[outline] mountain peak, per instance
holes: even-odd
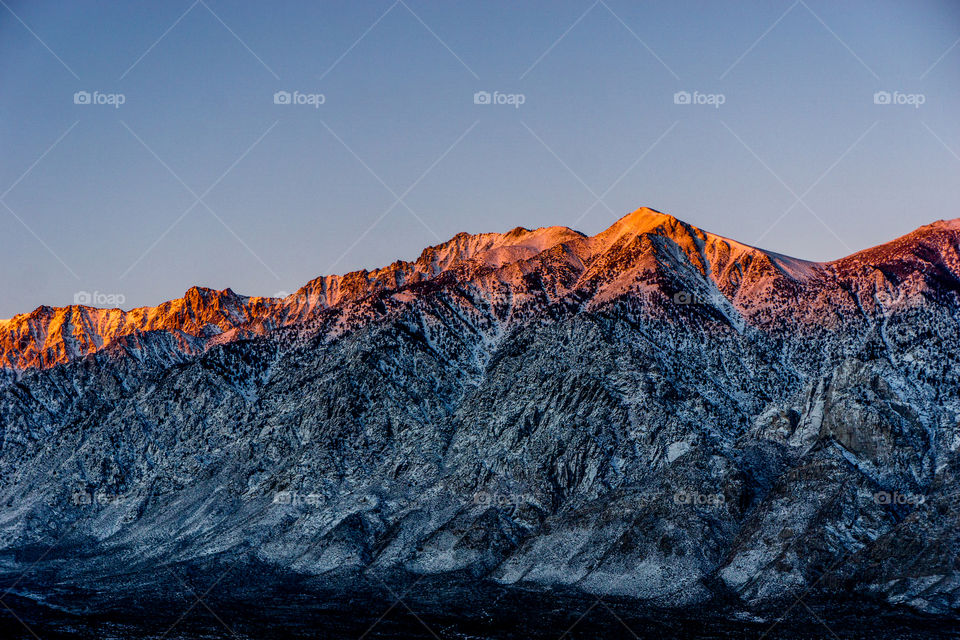
[[[229,287],[222,290],[217,290],[210,288],[195,285],[189,288],[184,295],[185,298],[195,298],[206,299],[212,296],[217,297],[236,297],[237,294]]]
[[[505,233],[488,233],[470,234],[463,232],[457,234],[448,241],[425,249],[417,262],[423,269],[430,265],[430,271],[437,272],[449,269],[459,263],[469,261],[478,261],[489,267],[499,267],[508,262],[529,258],[558,244],[584,237],[581,233],[563,226],[542,227],[532,230],[518,226]]]
[[[953,219],[942,219],[934,222],[927,226],[929,227],[942,229],[955,230],[960,230],[960,218],[955,218]]]
[[[664,224],[674,224],[680,222],[678,219],[671,215],[663,213],[648,207],[640,207],[634,211],[623,216],[612,225],[610,229],[616,228],[622,231],[631,231],[639,234],[648,232]]]
[[[527,228],[521,226],[517,226],[510,231],[504,234],[504,238],[512,238],[521,237],[531,232],[531,230]]]
[[[662,228],[672,231],[679,226],[687,226],[683,222],[671,215],[662,213],[648,207],[642,207],[616,220],[614,224],[596,236],[608,244],[614,242],[624,236],[639,236],[650,233]],[[670,232],[663,235],[672,235]]]
[[[813,297],[816,288],[835,286],[831,278],[848,277],[870,289],[876,269],[899,274],[930,272],[933,264],[940,280],[953,288],[960,280],[960,219],[937,221],[896,240],[831,263],[811,263],[766,251],[705,231],[652,208],[641,207],[617,220],[609,228],[591,237],[564,226],[529,228],[519,226],[502,233],[458,233],[448,241],[425,249],[416,262],[398,261],[385,268],[318,277],[287,298],[247,297],[227,288],[190,287],[181,298],[128,311],[77,306],[55,308],[43,306],[0,323],[0,367],[17,369],[58,364],[106,347],[119,338],[141,331],[164,331],[197,339],[185,347],[192,352],[213,339],[220,341],[308,321],[323,311],[382,292],[397,291],[448,272],[457,281],[475,284],[474,293],[499,304],[501,299],[522,301],[523,308],[533,308],[534,300],[559,300],[573,293],[579,301],[590,297],[598,304],[639,291],[655,281],[667,283],[672,289],[714,291],[751,314],[763,309],[778,290],[808,287]],[[416,293],[402,292],[396,300],[410,300]]]

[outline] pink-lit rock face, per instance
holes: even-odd
[[[339,333],[365,321],[364,313],[352,313],[350,307],[373,296],[386,297],[390,305],[416,303],[423,283],[468,289],[474,298],[495,307],[506,304],[510,307],[502,322],[566,299],[589,310],[626,296],[712,306],[735,327],[779,328],[830,327],[849,314],[883,314],[891,308],[920,303],[929,287],[960,282],[960,220],[936,222],[886,244],[832,262],[815,263],[775,254],[716,235],[649,208],[640,208],[591,238],[562,226],[530,230],[518,227],[506,233],[458,234],[445,243],[425,249],[415,262],[398,261],[381,269],[318,277],[285,298],[251,297],[194,286],[180,299],[127,311],[75,305],[53,308],[45,306],[0,322],[0,366],[11,369],[45,368],[93,353],[119,342],[128,347],[146,332],[166,332],[165,344],[179,357],[199,352],[209,345],[268,333],[278,328],[306,326],[333,308],[344,311],[333,331]]]
[[[206,567],[215,556],[248,563],[236,575],[306,575],[341,594],[367,589],[371,572],[440,580],[468,574],[500,589],[515,585],[552,599],[567,590],[632,599],[630,604],[717,612],[713,605],[732,601],[759,616],[785,609],[807,594],[842,607],[861,597],[889,608],[955,616],[960,604],[956,492],[960,469],[960,285],[957,222],[936,222],[883,246],[824,264],[791,259],[705,232],[664,214],[641,208],[592,238],[559,227],[454,237],[408,263],[314,280],[285,298],[248,298],[227,290],[192,289],[181,299],[145,309],[44,308],[3,323],[5,368],[0,371],[0,546],[13,576],[32,568],[35,551],[68,541],[48,554],[35,573],[101,592],[104,575],[126,576],[117,593],[165,590],[163,566]],[[474,598],[474,584],[450,600]],[[260,598],[252,581],[237,587]]]

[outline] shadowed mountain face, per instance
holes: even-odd
[[[23,601],[61,606],[49,585],[117,595],[162,589],[174,572],[207,565],[256,568],[249,576],[274,575],[347,594],[362,593],[381,580],[393,585],[450,579],[450,602],[482,590],[603,595],[634,611],[665,608],[768,616],[802,596],[830,606],[855,602],[906,615],[954,615],[960,608],[960,525],[957,491],[960,462],[960,222],[936,222],[883,246],[826,264],[792,259],[721,238],[649,209],[639,209],[592,238],[561,227],[472,236],[465,234],[384,269],[318,278],[286,298],[250,298],[225,290],[190,289],[183,299],[133,311],[45,307],[0,323],[0,435],[0,546],[5,581]],[[240,600],[257,598],[236,575],[228,582]]]

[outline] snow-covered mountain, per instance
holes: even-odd
[[[14,574],[47,548],[21,597],[37,600],[51,582],[87,590],[109,577],[118,593],[144,587],[157,566],[193,567],[222,562],[315,579],[348,594],[374,575],[411,583],[425,576],[469,576],[498,588],[542,592],[558,588],[625,599],[643,606],[772,611],[805,593],[826,603],[869,602],[896,610],[953,616],[960,608],[960,519],[956,501],[960,455],[960,220],[935,222],[887,244],[833,262],[815,263],[782,256],[704,231],[667,215],[643,207],[592,238],[563,227],[456,236],[410,262],[314,280],[282,300],[195,288],[180,299],[142,309],[46,308],[0,322],[0,501],[4,572]]]
[[[163,331],[171,334],[178,348],[193,354],[214,338],[219,342],[261,334],[278,327],[294,325],[338,304],[357,300],[374,293],[432,279],[441,274],[465,266],[496,268],[514,262],[528,259],[563,242],[582,237],[579,233],[563,227],[542,228],[532,231],[518,227],[509,233],[459,234],[446,243],[426,249],[416,262],[396,262],[386,268],[316,278],[296,292],[283,298],[241,296],[228,289],[217,291],[201,287],[191,287],[182,297],[154,307],[143,307],[130,310],[95,308],[83,305],[54,308],[42,306],[30,313],[0,321],[0,364],[15,369],[53,366],[100,350],[125,337],[153,331]]]
[[[903,266],[904,276],[923,280],[923,270],[915,268],[924,251],[933,259],[929,267],[943,271],[946,277],[957,272],[956,234],[958,221],[933,223],[891,243],[830,263],[813,263],[764,251],[699,229],[651,209],[640,208],[592,238],[562,226],[531,230],[519,227],[507,233],[459,234],[445,243],[425,249],[415,262],[399,261],[380,269],[319,277],[285,298],[241,296],[228,289],[219,291],[193,286],[183,297],[154,307],[142,307],[126,311],[77,305],[55,308],[45,306],[0,322],[0,364],[11,369],[50,367],[104,349],[124,338],[156,331],[169,333],[168,343],[183,353],[196,354],[208,346],[315,321],[328,309],[392,290],[392,300],[409,299],[419,284],[451,277],[492,298],[506,291],[525,292],[524,278],[537,277],[550,282],[547,303],[575,293],[589,296],[590,304],[601,304],[627,293],[653,293],[661,282],[643,280],[659,273],[682,291],[687,284],[732,313],[737,322],[778,311],[769,305],[769,295],[781,299],[784,284],[816,297],[836,296],[838,286],[878,287],[873,307],[900,284],[896,271]],[[888,303],[910,292],[898,290]],[[678,299],[693,298],[694,291],[686,291]]]

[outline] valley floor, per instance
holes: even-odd
[[[882,610],[869,603],[801,603],[759,615],[724,606],[677,611],[637,609],[637,603],[566,592],[533,592],[470,580],[429,579],[381,582],[372,576],[367,586],[348,595],[312,584],[266,580],[267,584],[251,584],[250,574],[204,588],[206,576],[186,574],[169,583],[118,596],[107,589],[84,590],[59,586],[48,590],[21,584],[2,599],[7,608],[0,610],[0,637],[11,640],[114,640],[202,640],[227,637],[248,640],[314,639],[347,640],[370,639],[573,640],[603,638],[665,639],[670,640],[763,638],[790,640],[836,639],[892,640],[960,637],[960,619],[917,617]]]

